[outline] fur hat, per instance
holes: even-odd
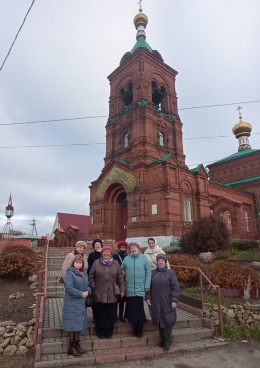
[[[128,244],[128,250],[132,249],[130,248],[134,246],[138,248],[139,250],[140,248],[140,247],[137,243],[133,242],[132,242]]]
[[[112,253],[112,248],[109,246],[106,246],[102,247],[101,251],[102,255],[104,251],[109,251],[111,254],[112,256],[113,251]]]
[[[128,247],[128,243],[125,241],[119,241],[117,245],[117,247],[119,250],[121,246],[125,246],[127,248]]]
[[[103,244],[101,239],[96,239],[92,242],[92,246],[94,249],[95,243],[99,242],[101,245],[102,248],[103,246]]]
[[[167,261],[167,256],[164,254],[158,254],[156,257],[157,264],[159,259],[163,259],[165,262],[166,265]]]
[[[80,247],[78,246],[83,246],[86,250],[87,246],[87,243],[84,241],[79,241],[75,244],[75,248]]]

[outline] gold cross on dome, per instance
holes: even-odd
[[[142,11],[142,1],[144,0],[139,0],[138,4],[139,6],[139,11]]]
[[[239,105],[237,109],[239,112],[239,118],[242,118],[241,111],[242,107],[240,106]]]

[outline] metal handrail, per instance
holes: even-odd
[[[43,265],[42,263],[43,268],[38,272],[39,276],[38,283],[38,291],[36,295],[36,308],[35,323],[34,346],[34,361],[38,360],[40,357],[40,345],[38,345],[42,342],[37,340],[41,338],[41,331],[43,323],[44,305],[44,301],[47,297],[47,288],[48,266],[48,262],[49,239],[49,235],[48,238],[47,243],[44,247],[43,260]]]
[[[210,285],[214,290],[215,293],[217,294],[218,304],[219,321],[220,331],[222,337],[224,336],[223,325],[223,321],[221,305],[220,288],[220,286],[218,285],[214,285],[203,272],[200,268],[196,267],[184,266],[174,265],[170,265],[171,268],[174,267],[178,268],[193,269],[197,270],[199,274],[200,284],[200,292],[201,296],[202,308],[203,309],[204,302],[203,285],[203,277]]]
[[[47,286],[48,270],[48,258],[49,242],[49,235],[48,237],[45,253],[45,263],[44,267],[45,265],[44,281],[44,299],[47,299]]]

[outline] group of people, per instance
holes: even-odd
[[[69,339],[68,355],[80,356],[86,352],[81,348],[79,338],[80,332],[87,328],[87,316],[85,302],[86,298],[91,294],[93,299],[93,319],[97,336],[101,339],[111,339],[114,329],[114,325],[118,320],[124,323],[127,319],[133,326],[132,336],[139,338],[143,336],[143,326],[146,322],[144,307],[144,298],[148,304],[153,324],[158,328],[161,340],[158,345],[166,351],[170,349],[172,329],[177,319],[176,311],[180,290],[176,276],[169,266],[165,253],[157,244],[156,239],[148,238],[148,247],[143,255],[140,251],[140,247],[137,243],[121,241],[117,244],[118,252],[114,254],[110,246],[103,246],[101,239],[95,239],[92,244],[93,250],[88,257],[84,254],[87,244],[83,241],[77,242],[74,251],[66,256],[62,268],[62,276],[64,280],[65,290],[62,324],[62,329],[68,331]]]

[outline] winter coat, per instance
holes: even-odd
[[[62,330],[69,331],[82,331],[86,329],[87,325],[87,317],[85,303],[85,299],[82,298],[82,292],[88,291],[91,294],[91,290],[89,286],[87,273],[85,269],[83,276],[74,267],[70,267],[66,273],[64,284],[65,282],[65,293],[63,306],[62,327],[61,325]]]
[[[120,266],[121,266],[122,263],[124,259],[127,255],[126,251],[122,252],[124,251],[119,251],[113,255],[113,259],[118,261]]]
[[[64,281],[66,273],[66,272],[71,265],[72,262],[75,257],[78,253],[76,255],[75,251],[72,252],[67,254],[67,256],[66,256],[62,266],[61,275]],[[84,269],[88,270],[88,262],[87,257],[84,253]]]
[[[100,259],[102,254],[100,253],[102,252],[99,252],[95,250],[89,254],[88,259],[88,276],[90,272],[92,266],[95,261],[96,260]]]
[[[152,270],[157,268],[157,263],[156,256],[159,254],[165,254],[165,253],[162,249],[162,248],[158,246],[157,241],[155,238],[153,238],[155,243],[155,245],[153,249],[148,246],[149,247],[145,250],[144,254],[147,258],[150,264]],[[169,265],[168,261],[167,263],[167,267],[170,268]]]
[[[145,289],[150,288],[151,274],[151,268],[147,259],[143,254],[137,253],[139,254],[133,255],[131,254],[126,257],[125,258],[121,266],[122,270],[126,272],[126,297],[137,296],[145,296]]]
[[[125,292],[125,285],[124,276],[121,269],[119,264],[117,261],[113,261],[111,265],[106,265],[102,263],[101,259],[95,261],[92,266],[89,275],[89,281],[91,288],[94,302],[99,303],[113,303],[117,302],[118,297],[115,293],[114,288],[114,283],[118,285],[120,289],[120,292]]]
[[[177,316],[176,309],[172,309],[171,303],[173,302],[178,303],[180,289],[178,281],[173,271],[168,269],[167,269],[166,265],[163,269],[156,268],[152,273],[151,285],[150,290],[146,293],[145,300],[150,299],[151,303],[151,315],[153,324],[159,328],[173,327],[176,321]]]

